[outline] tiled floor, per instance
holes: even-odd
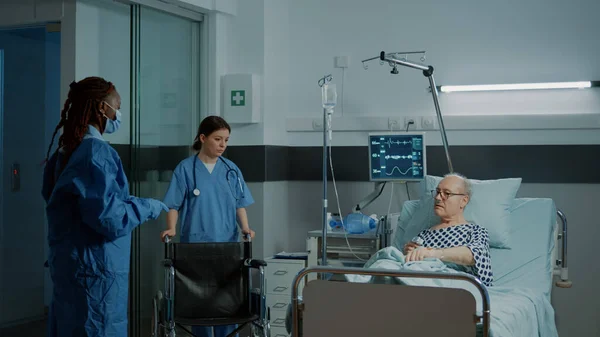
[[[46,337],[46,319],[24,324],[1,329],[0,330],[0,337]]]
[[[0,329],[0,337],[46,337],[46,320],[41,320],[33,322],[16,326]],[[250,335],[248,327],[240,332],[240,337],[245,337]],[[151,324],[147,323],[147,328],[141,334],[145,336],[150,336],[150,325]],[[178,336],[188,336],[188,334],[183,331],[178,331]]]

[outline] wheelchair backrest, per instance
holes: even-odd
[[[249,243],[234,242],[232,243],[169,243],[167,250],[167,258],[172,261],[175,272],[174,281],[175,307],[174,313],[176,318],[188,319],[203,318],[221,318],[235,316],[249,312],[249,270],[243,266],[249,251]]]

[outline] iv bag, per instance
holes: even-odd
[[[332,84],[328,83],[329,84],[324,84],[322,87],[322,102],[323,108],[327,109],[331,109],[335,107],[337,102],[337,97],[336,84]]]

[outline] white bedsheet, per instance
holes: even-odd
[[[553,337],[558,336],[554,320],[554,311],[545,294],[534,289],[502,286],[486,288],[490,299],[491,318],[490,325],[490,335],[496,337],[530,337],[534,336]],[[448,273],[463,273],[450,268],[438,259],[430,259],[423,261],[405,263],[403,253],[394,247],[386,247],[378,252],[365,264],[365,268],[393,270],[406,270]],[[476,300],[476,311],[479,316],[482,312],[482,295],[476,286],[466,281],[458,280],[430,279],[399,277],[393,280],[387,279],[374,279],[370,276],[358,275],[346,275],[346,281],[360,283],[395,283],[413,286],[426,286],[463,289],[469,291]]]

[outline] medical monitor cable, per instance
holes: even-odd
[[[408,180],[405,184],[407,195],[408,200],[410,200],[410,193],[409,191]],[[412,120],[407,123],[406,132],[410,131],[409,130],[410,125],[414,124],[414,120],[413,122]]]
[[[393,202],[394,190],[394,183],[395,182],[391,181],[391,187],[390,198],[387,211],[386,218],[388,219],[390,218],[392,202]],[[414,121],[410,120],[407,124],[405,132],[409,132],[409,127],[414,124]],[[407,192],[408,198],[410,201],[410,196],[408,186],[408,182],[404,182]],[[390,125],[390,132],[393,132],[393,126]]]
[[[346,242],[351,254],[356,258],[362,262],[366,262],[368,260],[363,259],[356,255],[352,249],[348,239],[347,232],[346,228],[345,228],[339,200],[339,196],[336,184],[332,158],[332,150],[331,139],[330,137],[329,148],[329,160],[331,171],[332,179],[336,200],[338,211],[340,215],[340,219],[342,226],[342,228]]]
[[[345,82],[344,83],[345,75],[345,68],[342,68],[342,79],[341,98],[341,115],[343,118],[344,114],[344,100]]]

